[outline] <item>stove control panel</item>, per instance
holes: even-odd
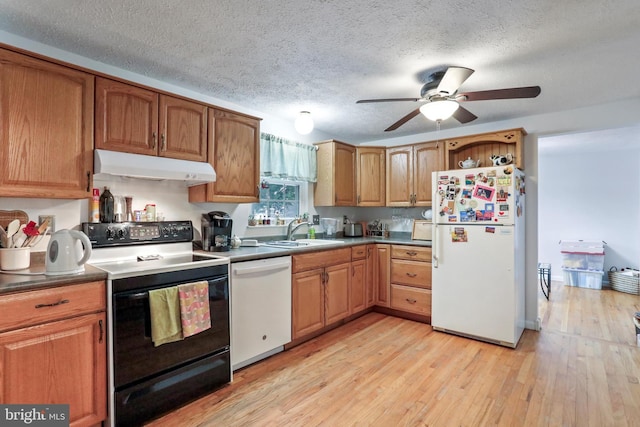
[[[161,222],[134,222],[112,223],[82,223],[82,231],[88,236],[93,248],[158,243],[190,242],[193,238],[193,229],[191,221],[165,221]]]

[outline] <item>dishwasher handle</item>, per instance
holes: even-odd
[[[248,275],[258,273],[262,274],[273,271],[288,269],[291,267],[291,263],[287,260],[282,262],[262,264],[243,267],[243,266],[232,265],[232,270],[234,275],[238,276],[243,275]]]

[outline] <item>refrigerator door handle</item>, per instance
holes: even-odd
[[[432,241],[432,256],[433,260],[432,265],[433,268],[438,268],[438,259],[439,261],[438,253],[437,249],[438,249],[437,241],[439,236],[438,224],[434,222],[434,227]]]

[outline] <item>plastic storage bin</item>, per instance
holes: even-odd
[[[563,269],[564,281],[565,285],[598,290],[602,289],[602,277],[604,273],[603,271],[593,271],[573,269]]]
[[[604,268],[604,242],[600,241],[561,241],[561,252],[563,261],[562,266],[563,269],[576,269],[602,271]]]

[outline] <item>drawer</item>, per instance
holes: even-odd
[[[431,263],[412,261],[397,259],[391,259],[391,283],[397,283],[420,287],[427,289],[431,289],[432,278]]]
[[[25,327],[93,312],[104,311],[106,307],[106,297],[105,282],[100,281],[81,284],[62,286],[58,287],[11,294],[0,297],[0,311],[3,315],[0,320],[0,331]]]
[[[351,256],[352,260],[357,260],[366,258],[367,250],[367,246],[365,245],[358,245],[360,246],[356,246],[352,247],[352,249]]]
[[[349,247],[340,249],[328,250],[299,254],[292,255],[292,272],[294,273],[319,268],[323,268],[327,266],[339,264],[351,261],[351,248]]]
[[[406,245],[392,245],[391,258],[413,260],[418,261],[431,262],[431,257],[432,253],[430,247],[404,246]]]
[[[391,308],[413,313],[430,316],[431,314],[431,290],[411,287],[402,285],[392,284],[391,287]]]

